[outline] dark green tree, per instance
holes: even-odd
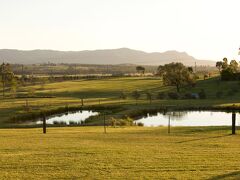
[[[196,77],[193,73],[193,71],[185,66],[181,63],[169,63],[171,64],[166,64],[163,66],[159,66],[158,69],[158,75],[162,76],[164,85],[175,86],[176,86],[177,92],[179,92],[181,87],[187,85],[191,85],[191,86],[195,83],[196,79]]]
[[[238,71],[238,62],[235,60],[231,60],[230,63],[229,67],[233,73],[237,73]]]
[[[223,66],[223,62],[221,61],[217,61],[216,64],[217,69],[218,67],[219,73],[220,73],[222,69]]]
[[[151,93],[147,91],[146,94],[147,100],[148,98],[150,105],[152,102],[152,98],[153,98]]]
[[[228,68],[228,60],[225,56],[225,58],[223,58],[222,69],[224,70]]]
[[[4,99],[5,95],[5,89],[6,85],[12,81],[13,79],[14,81],[14,74],[11,68],[10,64],[6,63],[8,64],[2,63],[0,66],[0,80],[2,83],[2,95]]]
[[[139,99],[141,95],[138,90],[136,90],[132,92],[132,96],[136,101],[136,105],[137,103],[138,98]]]
[[[141,66],[137,66],[136,69],[137,73],[144,74],[145,72],[145,68]]]
[[[126,93],[122,91],[119,96],[120,99],[125,100],[127,97]]]

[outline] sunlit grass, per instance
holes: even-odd
[[[228,128],[216,127],[190,127],[192,128],[176,127],[172,128],[172,133],[168,136],[166,127],[153,128],[139,127],[115,128],[107,128],[107,134],[103,134],[103,127],[78,127],[76,128],[49,128],[46,135],[42,134],[42,129],[16,129],[0,130],[0,165],[0,179],[88,179],[192,179],[203,179],[223,177],[235,179],[240,178],[239,158],[240,140],[239,135],[231,136]]]

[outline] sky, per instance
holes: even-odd
[[[15,49],[28,50],[37,49],[70,50],[76,51],[81,50],[108,49],[112,49],[125,47],[150,52],[162,52],[170,50],[184,51],[198,59],[213,60],[220,60],[224,57],[240,60],[238,53],[240,46],[240,0],[0,0],[0,49]]]

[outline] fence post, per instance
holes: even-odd
[[[236,131],[236,114],[234,111],[232,114],[232,135],[236,134],[235,129]]]
[[[81,100],[81,105],[84,106],[83,99],[82,97]]]
[[[169,114],[168,125],[168,134],[170,134],[170,124],[171,118]]]
[[[106,117],[104,116],[106,116],[104,112],[103,116],[104,124],[104,132],[106,135]]]
[[[44,113],[43,116],[43,133],[46,134],[46,117]]]

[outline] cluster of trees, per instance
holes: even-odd
[[[178,99],[180,90],[182,87],[187,86],[194,87],[196,84],[197,75],[193,72],[193,68],[184,66],[182,63],[174,63],[173,61],[173,63],[162,65],[159,66],[157,70],[157,75],[163,78],[163,84],[169,86],[175,86],[177,91],[177,93],[172,92],[168,93],[168,97],[172,99]],[[136,90],[132,92],[131,96],[137,101],[141,96],[140,92]],[[145,70],[145,68],[141,66],[136,66],[136,71],[141,74],[144,74]],[[152,102],[153,96],[150,92],[146,91],[145,94],[150,103]],[[160,93],[158,97],[158,99],[163,99],[165,98],[165,94],[161,93]],[[120,95],[121,100],[122,99],[126,99],[126,95],[122,92]],[[202,90],[199,94],[200,98],[204,96],[200,96],[202,93],[203,95]],[[191,94],[187,96],[184,98],[192,96]],[[204,94],[205,96],[205,91]],[[195,97],[190,97],[193,98]]]
[[[149,91],[142,91],[136,90],[132,91],[129,95],[129,97],[133,98],[136,102],[137,105],[137,101],[142,97],[146,97],[144,98],[149,101],[150,105],[154,99],[162,100],[167,99],[175,99],[173,100],[182,99],[206,99],[207,97],[206,93],[204,89],[202,89],[197,93],[192,93],[186,92],[181,94],[177,92],[169,91],[171,92],[160,92],[157,94],[155,94]],[[121,92],[119,96],[119,98],[123,100],[127,99],[127,95],[125,92]]]
[[[131,97],[136,100],[136,105],[137,103],[137,102],[140,98],[142,94],[141,93],[139,90],[136,90],[131,93]],[[153,96],[150,92],[147,91],[146,93],[145,91],[146,97],[149,101],[151,104]],[[123,92],[121,92],[119,98],[124,100],[127,99],[127,94]]]
[[[24,74],[26,75],[30,75],[33,73],[39,75],[55,75],[53,76],[60,75],[76,75],[103,74],[123,74],[121,75],[135,73],[136,71],[140,73],[146,73],[144,72],[154,73],[158,67],[149,65],[141,66],[139,66],[143,68],[138,71],[135,65],[130,64],[110,65],[112,64],[107,65],[87,64],[55,64],[49,63],[47,64],[24,64],[26,65],[18,64],[11,64],[13,71],[16,75],[20,75]]]
[[[25,86],[28,84],[35,85],[36,83],[40,85],[43,90],[44,88],[44,86],[50,78],[46,77],[36,77],[32,75],[30,76],[23,74],[20,76],[15,75],[10,64],[6,63],[2,63],[0,66],[0,86],[2,90],[2,97],[5,98],[6,96],[6,92],[10,92],[11,97],[15,97],[17,93],[17,90],[18,86]],[[28,96],[34,96],[35,90],[36,89],[30,88],[28,92]]]
[[[224,58],[223,61],[220,61],[216,62],[216,66],[218,69],[221,75],[221,80],[239,80],[240,78],[239,69],[239,65],[237,61],[235,60],[231,60],[230,63],[229,63],[227,58]]]

